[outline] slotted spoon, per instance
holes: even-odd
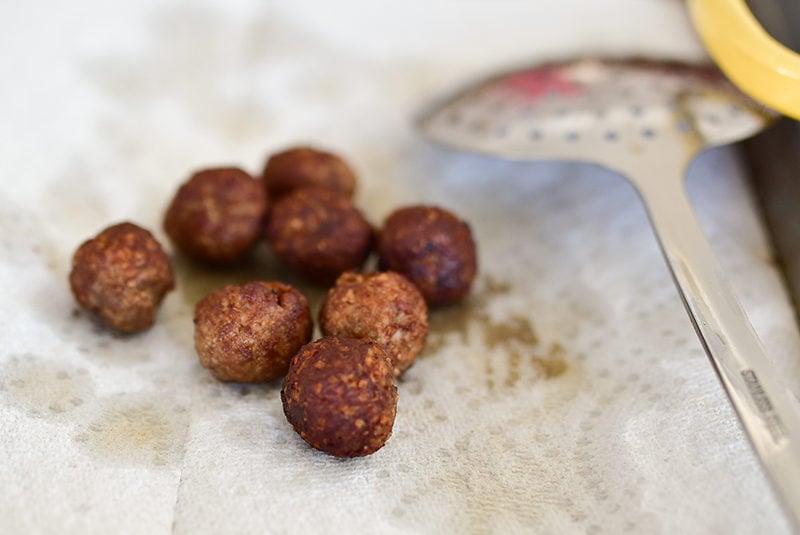
[[[644,61],[579,60],[557,64],[548,64],[488,79],[434,106],[419,119],[419,128],[431,140],[457,149],[522,160],[572,160],[598,164],[626,176],[640,193],[680,294],[697,333],[751,441],[795,526],[800,526],[800,413],[797,401],[788,388],[779,381],[747,317],[722,272],[692,210],[684,188],[684,174],[691,161],[705,148],[735,142],[759,132],[772,121],[772,115],[739,93],[717,71],[704,67]]]

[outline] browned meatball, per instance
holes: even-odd
[[[122,332],[133,333],[146,329],[153,324],[156,311],[166,293],[174,288],[174,276],[168,257],[150,232],[132,223],[124,222],[107,228],[95,237],[83,243],[74,254],[69,279],[72,291],[78,302],[85,308],[94,313],[108,325]]]
[[[299,188],[310,187],[328,189],[337,191],[349,198],[352,197],[355,188],[356,178],[352,169],[340,156],[310,147],[301,146],[283,151],[270,157],[261,176],[269,198],[277,198]]]
[[[284,412],[289,422],[305,441],[318,450],[339,457],[352,457],[368,455],[380,449],[390,436],[395,418],[398,395],[389,358],[379,345],[364,339],[326,337],[304,346],[293,358],[281,392]]]
[[[201,363],[220,381],[260,382],[271,381],[286,375],[291,357],[312,337],[312,323],[309,305],[305,297],[293,287],[277,282],[252,282],[242,285],[231,285],[210,294],[196,304],[195,311],[195,347]]]
[[[339,277],[334,287],[330,289],[320,312],[320,324],[323,334],[344,337],[367,338],[379,344],[391,359],[394,375],[398,376],[412,364],[424,345],[428,329],[427,308],[425,301],[418,289],[402,275],[392,272],[361,274],[347,272]]]
[[[178,248],[191,257],[210,264],[230,264],[241,260],[251,249],[259,238],[267,205],[265,193],[257,180],[238,168],[218,168],[203,170],[195,173],[179,188],[166,213],[164,227],[167,233]]]
[[[372,227],[346,197],[333,191],[317,189],[299,189],[279,199],[274,205],[268,217],[266,235],[274,253],[300,275],[314,282],[323,283],[333,282],[342,272],[360,267],[368,256],[372,240]]]
[[[430,305],[450,304],[458,301],[468,293],[477,271],[476,250],[471,231],[467,224],[448,211],[438,207],[428,206],[412,206],[396,210],[387,218],[378,243],[379,264],[381,269],[396,271],[408,277],[419,289]]]

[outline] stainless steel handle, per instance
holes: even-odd
[[[666,176],[664,180],[634,180],[647,208],[652,223],[682,298],[699,337],[731,401],[785,508],[792,518],[795,529],[800,529],[800,407],[789,389],[778,380],[760,342],[739,302],[728,284],[693,211],[681,180]]]

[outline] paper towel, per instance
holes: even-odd
[[[4,4],[0,21],[0,140],[0,275],[4,296],[0,314],[0,530],[4,533],[756,533],[788,533],[789,527],[696,339],[632,187],[611,173],[577,165],[509,163],[432,148],[414,134],[410,119],[429,99],[477,75],[526,62],[591,53],[696,59],[702,56],[679,2],[631,0],[525,3],[417,3],[381,6],[363,3],[99,3]],[[176,256],[178,287],[167,299],[152,330],[129,338],[109,334],[78,311],[67,286],[70,256],[79,243],[113,222],[129,219],[148,227],[167,244],[159,224],[174,189],[197,167],[234,163],[258,174],[268,153],[302,141],[326,147],[350,159],[361,176],[357,202],[376,225],[395,207],[412,202],[438,203],[469,220],[479,245],[481,275],[469,300],[460,307],[433,312],[428,349],[399,382],[400,403],[393,436],[382,450],[367,458],[341,461],[312,450],[294,433],[282,414],[278,385],[218,384],[198,363],[193,351],[191,315],[195,300],[222,284],[255,278],[295,280],[262,249],[248,265],[232,272],[208,272]],[[712,242],[767,348],[787,377],[797,377],[800,338],[734,150],[707,153],[692,169],[691,192]]]

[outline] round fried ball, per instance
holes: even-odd
[[[350,199],[355,191],[356,178],[355,173],[345,160],[337,155],[311,147],[301,146],[283,151],[273,155],[269,158],[262,175],[264,186],[269,197],[275,199],[296,189],[308,187],[327,189],[337,191]]]
[[[412,206],[396,210],[387,218],[378,243],[379,264],[381,269],[396,271],[408,277],[419,289],[429,305],[440,305],[458,302],[468,293],[477,271],[476,247],[469,226],[447,210],[432,206]]]
[[[209,264],[232,264],[242,259],[253,247],[260,235],[267,204],[265,193],[257,180],[238,168],[216,168],[196,172],[180,187],[167,210],[164,222],[165,230],[177,248],[193,258]]]
[[[379,344],[391,359],[394,375],[398,376],[412,364],[424,345],[428,329],[427,307],[424,298],[416,287],[402,275],[394,272],[363,274],[348,272],[341,275],[328,293],[319,315],[320,326],[323,334],[344,337],[367,338]]]
[[[144,330],[153,324],[156,312],[165,294],[174,288],[174,276],[168,257],[150,232],[132,223],[124,222],[109,227],[93,238],[83,243],[74,254],[69,279],[72,292],[81,306],[95,314],[106,324],[124,333],[132,333]]]
[[[395,418],[398,395],[389,358],[380,346],[366,339],[325,337],[303,347],[292,359],[289,371],[284,380],[281,396],[285,415],[297,433],[312,447],[337,457],[357,457],[373,453],[382,447],[390,436]]]
[[[194,337],[196,350],[202,365],[210,370],[213,376],[222,381],[257,382],[272,381],[285,375],[291,358],[301,347],[311,339],[312,323],[308,301],[299,291],[288,285],[277,282],[259,282],[231,285],[210,294],[196,304],[194,317],[195,329]]]
[[[308,188],[297,190],[281,198],[273,206],[268,217],[266,235],[274,253],[298,274],[314,282],[327,284],[333,282],[342,272],[360,267],[369,255],[372,239],[372,228],[358,209],[354,207],[348,198],[334,191]]]

